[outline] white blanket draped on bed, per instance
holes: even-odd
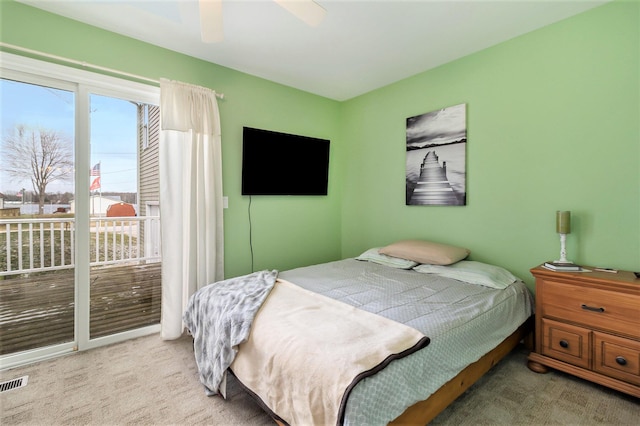
[[[341,424],[345,405],[350,390],[363,378],[373,375],[395,359],[402,358],[428,345],[429,339],[413,328],[304,289],[289,282],[278,279],[274,287],[255,318],[249,338],[241,345],[231,368],[237,378],[249,389],[274,413],[286,423],[294,425],[324,425]]]

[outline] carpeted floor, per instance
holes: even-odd
[[[0,394],[0,424],[13,425],[274,425],[272,421],[236,383],[231,380],[228,400],[206,396],[199,382],[189,336],[168,343],[153,335],[114,345],[0,372],[0,382],[28,374],[28,386]],[[518,348],[434,420],[432,424],[460,425],[497,424],[524,424],[589,425],[593,424],[640,425],[640,400],[570,376],[555,372],[543,375],[530,372],[526,366],[526,350]]]

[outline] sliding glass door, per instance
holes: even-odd
[[[159,92],[157,88],[0,53],[2,61],[0,88],[2,92],[2,158],[0,162],[0,369],[65,352],[85,349],[158,331],[160,319],[160,274],[159,219],[157,215],[158,193],[157,149],[159,128],[158,109]]]

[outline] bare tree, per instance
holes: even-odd
[[[6,135],[3,139],[2,161],[5,173],[13,180],[25,181],[30,179],[34,192],[38,195],[39,209],[39,215],[44,213],[45,192],[48,184],[60,180],[70,180],[73,176],[73,149],[70,137],[58,131],[49,129],[33,129],[23,125],[18,125],[12,133]]]

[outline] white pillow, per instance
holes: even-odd
[[[402,269],[410,269],[419,264],[411,260],[393,257],[378,253],[379,248],[373,248],[366,251],[359,256],[355,258],[356,260],[367,261],[395,268]]]
[[[440,265],[421,264],[413,268],[416,271],[422,273],[431,273],[469,283],[476,284],[498,289],[503,289],[519,279],[505,269],[501,267],[476,261],[465,261],[463,260],[451,265],[444,266]]]

